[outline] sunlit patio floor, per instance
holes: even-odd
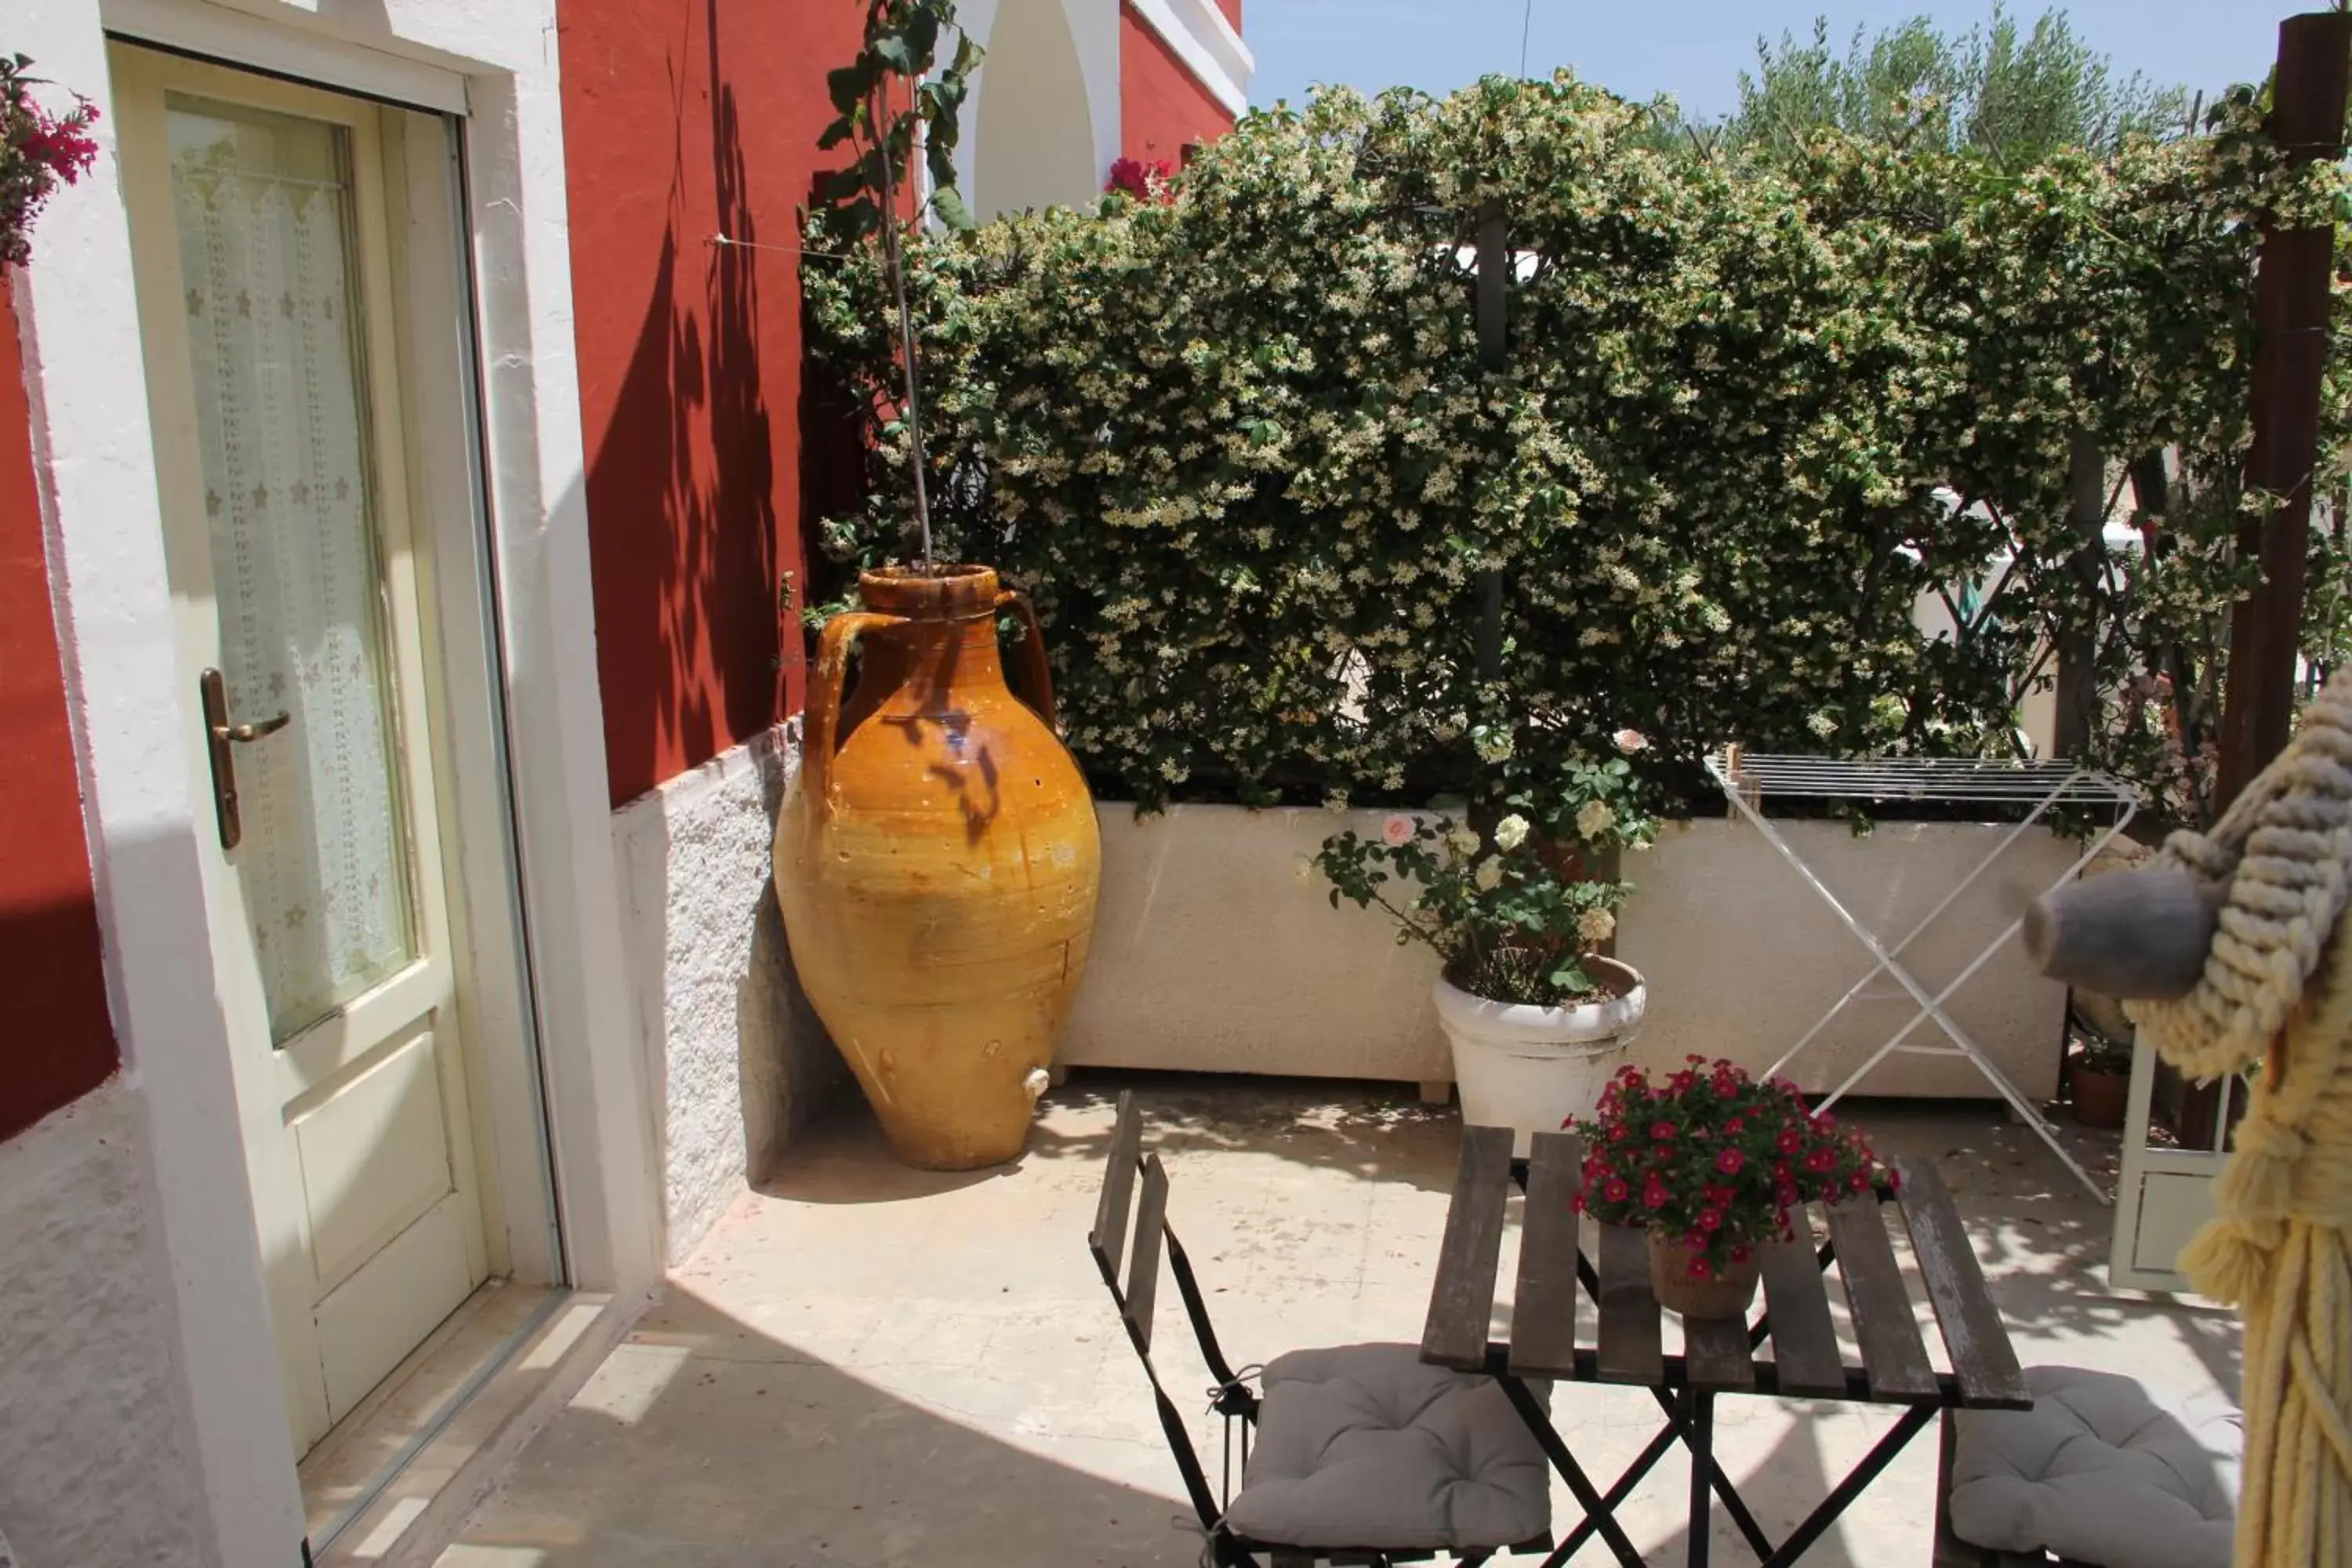
[[[634,1331],[541,1435],[440,1561],[440,1568],[1190,1568],[1201,1552],[1144,1379],[1086,1249],[1118,1089],[1134,1088],[1171,1178],[1171,1217],[1202,1272],[1222,1340],[1236,1364],[1305,1344],[1418,1340],[1456,1157],[1459,1120],[1382,1085],[1080,1073],[1048,1099],[1027,1156],[1013,1168],[952,1177],[897,1166],[862,1106],[844,1104],[728,1214]],[[1934,1157],[1960,1204],[2022,1361],[2118,1370],[2185,1393],[2236,1385],[2239,1337],[2233,1318],[2206,1304],[2108,1290],[2104,1274],[2110,1220],[2038,1141],[1991,1105],[1915,1107],[1882,1100],[1853,1108],[1883,1152]],[[1774,1535],[1799,1521],[1894,1418],[1885,1408],[1727,1397],[1719,1405],[1717,1454]],[[1929,1559],[1936,1454],[1932,1432],[1916,1440],[1804,1561],[1820,1568],[1923,1568]],[[1555,1415],[1588,1471],[1612,1478],[1658,1425],[1643,1390],[1563,1388]],[[1621,1516],[1655,1565],[1681,1564],[1686,1470],[1676,1452]],[[1157,1340],[1171,1384],[1196,1412],[1205,1385],[1169,1289]],[[2113,1173],[2115,1139],[2067,1129],[2094,1172]],[[1718,1521],[1713,1563],[1753,1563],[1738,1535]],[[1580,1517],[1564,1487],[1556,1487],[1556,1529]],[[1596,1543],[1577,1563],[1610,1561]]]

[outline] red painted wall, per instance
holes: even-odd
[[[15,318],[5,281],[0,281],[0,994],[8,997],[6,1023],[0,1026],[0,1139],[7,1138],[97,1087],[113,1072],[119,1060],[105,994],[100,940],[30,445],[29,418]]]
[[[1218,0],[1218,5],[1237,33],[1241,32],[1243,26],[1243,0]]]
[[[1233,129],[1234,118],[1205,90],[1164,41],[1122,2],[1121,26],[1122,155],[1132,158],[1180,163],[1185,144],[1211,141]],[[1226,14],[1238,26],[1240,0],[1225,0]]]
[[[802,0],[756,6],[700,0],[561,0],[559,14],[576,332],[588,463],[587,491],[598,652],[612,798],[616,805],[749,737],[800,706],[802,640],[778,633],[783,574],[800,573],[804,491],[826,482],[822,455],[803,452],[802,336],[797,258],[781,249],[714,248],[711,235],[790,248],[816,170],[836,162],[814,145],[831,116],[824,74],[855,53],[865,7],[856,0]]]

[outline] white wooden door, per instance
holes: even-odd
[[[2212,1147],[2196,1149],[2158,1135],[2152,1124],[2157,1058],[2146,1043],[2137,1043],[2129,1089],[2109,1267],[2111,1287],[2183,1293],[2192,1289],[2177,1263],[2181,1251],[2216,1211],[2212,1186],[2229,1155],[2229,1132],[2237,1101],[2248,1089],[2237,1077],[2221,1079],[2221,1097],[2213,1120]]]
[[[430,643],[408,509],[381,110],[356,100],[121,45],[111,58],[176,624],[190,784],[202,806],[202,850],[220,999],[234,1038],[237,1093],[290,1416],[305,1452],[485,1279],[488,1265],[457,1004],[457,980],[437,801]]]

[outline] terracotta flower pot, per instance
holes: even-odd
[[[776,888],[798,976],[820,1018],[852,1068],[899,1158],[921,1168],[970,1169],[1017,1158],[1086,963],[1099,882],[1099,838],[1093,805],[1077,765],[1055,733],[1050,680],[1034,612],[983,566],[943,566],[927,577],[890,570],[862,575],[864,610],[827,623],[809,693],[802,766],[780,813],[773,850]],[[1029,623],[1022,649],[1025,700],[1008,687],[999,655],[996,616],[1009,606]],[[859,679],[845,701],[841,688],[852,646],[864,649]]]
[[[2081,1125],[2099,1129],[2116,1129],[2124,1126],[2130,1080],[2128,1072],[2106,1072],[2089,1069],[2077,1060],[2068,1065],[2073,1117]]]
[[[1686,1318],[1744,1320],[1760,1280],[1761,1254],[1752,1249],[1747,1262],[1730,1264],[1727,1272],[1703,1281],[1689,1275],[1690,1253],[1683,1237],[1647,1232],[1652,1289],[1660,1305]]]

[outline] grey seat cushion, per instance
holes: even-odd
[[[1266,1365],[1257,1436],[1240,1489],[1224,1520],[1234,1533],[1265,1544],[1374,1548],[1503,1547],[1533,1540],[1549,1529],[1550,1473],[1543,1452],[1495,1381],[1423,1364],[1412,1345],[1366,1344],[1290,1352]],[[1531,1382],[1529,1387],[1548,1407],[1549,1385]]]
[[[1979,1546],[2011,1552],[2046,1551],[2102,1568],[2230,1568],[2242,1446],[2242,1424],[2238,1410],[2215,1395],[2183,1400],[2120,1375],[2064,1367],[2032,1367],[2025,1373],[2036,1404],[2031,1412],[1965,1411],[1958,1413],[1948,1520],[1956,1536]]]

